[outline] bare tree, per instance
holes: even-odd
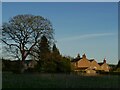
[[[53,28],[51,22],[47,19],[45,19],[45,18],[41,16],[37,16],[25,14],[26,15],[19,15],[15,16],[8,21],[10,22],[4,23],[3,22],[2,31],[2,41],[3,41],[5,45],[9,46],[9,49],[14,48],[16,55],[19,51],[20,55],[18,56],[20,57],[16,56],[21,59],[24,64],[25,59],[28,57],[28,56],[32,50],[36,45],[39,41],[43,35],[47,37],[49,40],[53,40]]]

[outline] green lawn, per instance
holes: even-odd
[[[115,76],[108,75],[104,76],[100,75],[96,76],[86,76],[71,74],[19,74],[7,73],[3,73],[2,82],[2,88],[118,88],[119,86],[120,76],[114,75]]]

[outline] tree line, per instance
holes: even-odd
[[[61,55],[59,50],[56,46],[55,40],[54,37],[54,31],[51,21],[41,16],[37,16],[28,14],[23,14],[25,15],[17,15],[11,18],[8,22],[4,22],[2,26],[2,39],[3,45],[2,43],[3,49],[3,55],[8,53],[7,57],[9,56],[15,58],[13,59],[17,59],[17,61],[12,61],[12,63],[11,65],[11,61],[7,60],[9,61],[3,59],[3,70],[10,70],[12,71],[22,73],[20,72],[25,72],[25,65],[24,67],[27,58],[37,61],[38,63],[32,71],[41,72],[70,72],[72,67],[71,66],[70,61],[70,57],[66,57]],[[115,69],[118,68],[117,70],[119,71],[120,63],[120,59],[117,66]],[[29,71],[28,69],[27,71]],[[31,72],[31,69],[30,70]]]
[[[10,56],[14,58],[17,58],[18,62],[13,65],[17,70],[19,72],[24,72],[25,70],[24,68],[25,62],[28,57],[33,59],[37,61],[38,63],[34,69],[38,72],[70,72],[71,70],[70,59],[61,55],[58,48],[56,46],[53,34],[54,34],[54,30],[50,20],[47,19],[41,16],[38,16],[26,14],[24,15],[18,15],[13,17],[7,22],[3,23],[2,30],[2,37],[3,47],[6,53],[9,53]]]
[[[42,38],[41,36],[41,41],[37,47],[34,47],[31,53],[32,54],[30,59],[35,60],[37,61],[37,65],[33,68],[29,68],[26,70],[24,71],[29,72],[43,72],[58,73],[67,73],[71,71],[71,69],[70,58],[62,56],[59,51],[59,50],[56,46],[56,44],[53,45],[51,49],[50,48],[50,44],[49,46],[48,41],[46,37],[44,35]],[[3,71],[12,71],[16,73],[20,73],[21,68],[22,68],[20,64],[21,60],[14,61],[8,60],[4,60],[3,58]]]

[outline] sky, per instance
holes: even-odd
[[[119,0],[16,0],[18,1],[14,0],[0,0],[3,2],[119,2]]]
[[[2,22],[8,22],[12,17],[17,15],[20,14],[26,14],[39,15],[44,17],[50,20],[52,24],[55,31],[53,32],[55,33],[54,37],[57,42],[56,43],[62,55],[70,56],[72,57],[76,57],[78,53],[82,56],[85,53],[88,59],[93,59],[93,58],[98,62],[102,62],[105,57],[107,61],[107,63],[113,64],[117,64],[118,60],[118,3],[116,2],[3,2],[2,5]]]

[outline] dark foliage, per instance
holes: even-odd
[[[119,59],[117,66],[117,68],[120,68],[120,61]]]

